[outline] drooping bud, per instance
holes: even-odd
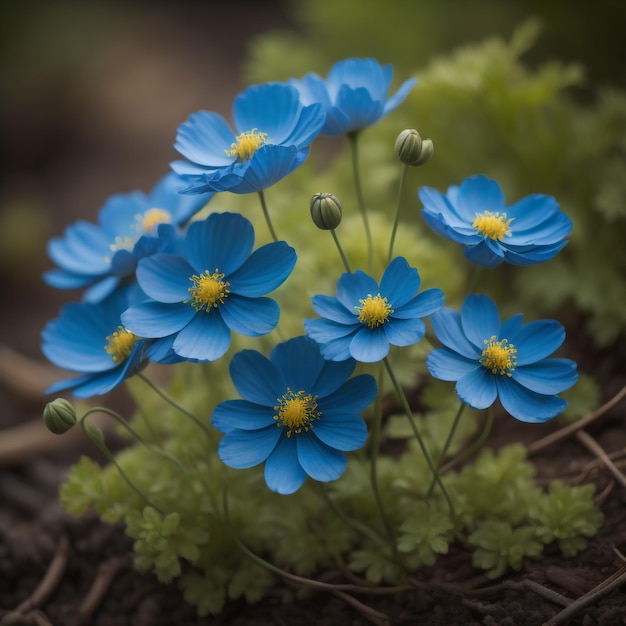
[[[404,129],[398,136],[395,143],[395,150],[398,157],[402,163],[412,166],[418,166],[423,164],[431,158],[434,149],[433,142],[429,139],[423,140],[417,130],[413,129]]]
[[[312,197],[310,205],[311,216],[313,221],[317,227],[323,230],[331,230],[336,228],[340,223],[342,219],[342,208],[339,199],[333,195],[328,193],[317,193]]]
[[[43,418],[46,426],[53,434],[62,434],[68,431],[77,423],[77,417],[73,406],[68,400],[61,398],[56,398],[55,400],[47,404],[43,412]]]

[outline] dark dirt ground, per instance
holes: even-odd
[[[101,524],[93,514],[73,520],[56,504],[56,492],[68,466],[84,451],[94,452],[80,437],[55,438],[44,431],[39,416],[46,400],[40,391],[60,373],[45,365],[39,351],[39,330],[71,296],[44,287],[39,275],[50,266],[45,255],[45,241],[78,218],[93,220],[100,205],[113,192],[149,188],[176,154],[171,147],[176,126],[191,112],[205,107],[227,113],[233,96],[241,87],[237,66],[250,36],[289,22],[276,3],[240,2],[238,8],[210,14],[220,25],[221,38],[207,32],[207,13],[158,7],[147,15],[121,4],[111,16],[94,13],[91,28],[68,37],[59,59],[22,74],[14,68],[15,88],[8,91],[4,131],[11,162],[5,172],[0,229],[0,408],[0,625],[109,626],[312,626],[367,625],[376,620],[335,595],[315,591],[302,598],[286,583],[255,607],[232,602],[219,617],[198,618],[175,587],[160,585],[153,576],[134,573],[127,557],[130,541],[119,528]],[[626,563],[614,549],[626,554],[626,485],[618,472],[626,467],[626,434],[623,401],[584,429],[601,450],[589,450],[589,439],[574,433],[536,452],[539,479],[594,482],[607,521],[585,551],[569,560],[555,552],[494,583],[483,579],[461,549],[453,550],[433,567],[419,573],[412,588],[387,594],[363,593],[357,598],[395,624],[515,626],[553,624],[613,626],[626,623]],[[572,359],[606,382],[603,401],[619,392],[626,350],[623,344],[602,355],[591,349],[574,319],[567,327]],[[9,47],[16,55],[33,45],[44,59],[49,37],[51,15],[42,3],[38,16],[17,12]],[[557,423],[535,429],[508,419],[498,421],[490,442],[495,447],[513,439],[531,443],[559,429]],[[618,469],[616,476],[597,458],[608,453]],[[75,6],[56,13],[55,19],[71,20]],[[122,391],[107,402],[123,406],[127,399]],[[198,64],[207,70],[199,81]],[[560,614],[569,603],[570,617]]]

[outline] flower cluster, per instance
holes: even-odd
[[[347,135],[353,143],[364,129],[388,116],[406,97],[417,81],[409,78],[388,98],[393,69],[372,59],[350,59],[335,64],[325,80],[316,75],[249,87],[235,98],[232,109],[233,128],[218,112],[195,112],[177,129],[175,147],[182,157],[148,195],[138,192],[111,197],[100,211],[98,226],[80,221],[49,243],[49,256],[59,266],[44,275],[49,285],[64,289],[86,288],[82,302],[68,304],[42,332],[42,350],[51,362],[80,376],[51,386],[49,393],[70,389],[79,398],[106,393],[151,362],[167,363],[219,361],[230,349],[232,332],[253,338],[268,335],[279,325],[280,304],[268,296],[288,279],[297,261],[295,249],[275,236],[262,192],[302,165],[318,135]],[[541,422],[557,416],[567,404],[557,395],[576,382],[576,364],[564,358],[546,358],[562,345],[565,333],[558,321],[522,322],[519,314],[501,324],[497,307],[486,295],[469,295],[459,313],[444,306],[444,292],[435,286],[421,291],[421,275],[402,255],[392,258],[393,234],[389,250],[389,261],[379,280],[359,269],[352,271],[335,232],[342,220],[342,207],[335,195],[315,193],[310,208],[315,225],[333,234],[346,270],[336,283],[336,296],[314,294],[311,307],[320,317],[303,319],[305,334],[275,344],[268,357],[255,350],[241,350],[230,359],[230,377],[241,398],[221,401],[211,415],[212,426],[223,434],[217,451],[222,462],[235,469],[264,465],[265,481],[271,490],[285,495],[298,491],[308,477],[323,482],[339,479],[348,464],[344,453],[363,448],[369,434],[363,415],[377,395],[377,382],[367,373],[350,378],[357,364],[383,363],[401,398],[402,394],[392,370],[393,350],[415,345],[425,337],[427,318],[443,347],[432,349],[425,363],[432,377],[455,382],[459,399],[477,410],[492,406],[498,397],[505,410],[522,421]],[[532,194],[507,208],[500,185],[480,174],[450,188],[446,195],[425,186],[419,192],[425,222],[441,235],[461,244],[468,260],[480,266],[529,265],[551,259],[565,244],[573,225],[552,197]],[[258,193],[273,241],[256,249],[252,222],[238,213],[212,211],[210,201],[217,192]],[[403,165],[421,166],[433,156],[433,144],[411,129],[399,134],[395,149]]]

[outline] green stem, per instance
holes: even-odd
[[[414,419],[413,414],[406,397],[394,374],[387,357],[383,359],[387,371],[403,409],[409,421],[412,430],[421,449],[425,459],[445,499],[450,510],[451,517],[455,520],[456,516],[454,506],[450,497],[442,482],[438,472],[433,463],[432,459],[418,430]]]
[[[364,226],[366,236],[368,255],[368,271],[371,271],[373,251],[373,245],[369,222],[363,194],[359,170],[358,155],[358,132],[351,132],[346,135],[350,143],[351,149],[353,173],[358,203]]]
[[[439,467],[446,456],[459,422],[462,414],[464,410],[467,405],[462,401],[456,414],[451,428],[444,445],[437,465]],[[426,498],[430,497],[436,483],[434,477],[427,492]]]
[[[399,223],[401,204],[402,192],[407,171],[409,166],[407,164],[403,164],[402,166],[399,183],[396,207],[396,212],[391,234],[388,255],[388,262],[390,262],[392,258],[396,234]]]
[[[260,190],[258,193],[260,200],[264,216],[270,232],[272,238],[275,243],[278,239],[272,224],[267,207],[265,196],[263,190]]]
[[[337,236],[335,229],[330,229],[331,234],[333,238],[340,255],[345,268],[348,273],[352,273],[346,256]]]
[[[149,380],[145,375],[140,372],[135,374],[142,380],[167,403],[193,421],[198,427],[202,429],[210,440],[212,437],[211,431],[195,416],[168,396]]]

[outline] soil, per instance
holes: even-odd
[[[606,523],[578,556],[567,560],[554,550],[540,560],[526,562],[522,570],[490,583],[471,565],[468,555],[458,546],[434,565],[417,573],[410,587],[393,590],[364,589],[348,596],[310,590],[304,595],[289,583],[280,584],[256,606],[233,601],[216,617],[198,618],[175,585],[160,585],[152,575],[135,573],[128,558],[131,542],[120,527],[103,524],[92,513],[75,520],[61,510],[56,493],[67,469],[83,452],[94,453],[80,438],[47,436],[39,419],[45,400],[41,390],[60,373],[45,365],[38,348],[38,332],[69,296],[43,287],[39,274],[50,266],[45,256],[45,240],[76,219],[94,219],[99,205],[113,192],[149,187],[176,154],[160,147],[171,145],[175,127],[192,111],[208,107],[227,114],[231,97],[240,88],[238,68],[246,39],[268,28],[290,24],[277,3],[243,2],[243,11],[226,10],[218,16],[223,27],[208,34],[196,12],[154,9],[148,16],[132,10],[122,16],[123,30],[105,22],[104,45],[79,67],[77,59],[43,83],[30,85],[8,97],[8,137],[13,157],[6,178],[5,208],[11,206],[23,217],[33,216],[40,228],[27,243],[32,251],[25,264],[3,254],[0,272],[3,306],[0,312],[0,551],[0,626],[288,626],[365,626],[373,623],[436,625],[534,626],[556,624],[612,626],[626,623],[626,487],[597,457],[608,453],[619,468],[625,468],[626,444],[622,402],[585,428],[601,450],[590,451],[589,441],[573,433],[534,454],[539,479],[594,482]],[[624,383],[619,378],[626,354],[623,344],[601,354],[590,347],[575,319],[568,323],[571,357],[605,383],[603,400],[613,397]],[[556,422],[537,428],[506,419],[498,420],[488,444],[496,447],[512,441],[532,442],[560,429]],[[189,64],[205,64],[207,81],[190,81]],[[318,578],[333,583],[355,583],[338,572],[320,572]],[[152,118],[141,103],[147,98],[162,114]],[[127,399],[122,391],[113,395],[108,404],[124,406]],[[6,231],[6,213],[2,214],[2,228]],[[355,607],[349,600],[356,597],[361,604]],[[158,58],[159,73],[152,71]],[[172,94],[172,83],[181,87]]]

